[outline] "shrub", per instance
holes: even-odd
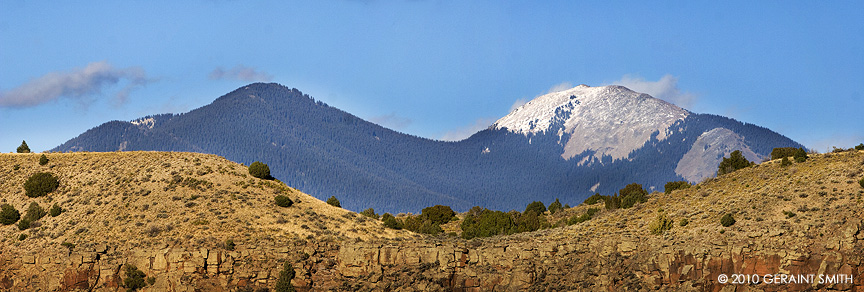
[[[146,285],[145,281],[146,275],[145,273],[141,271],[135,266],[130,264],[125,264],[126,273],[126,277],[123,282],[124,285],[127,289],[127,291],[135,291],[140,288],[144,288]]]
[[[679,222],[679,226],[682,226],[683,227],[688,225],[689,224],[689,220],[686,218],[682,218]]]
[[[862,143],[854,147],[854,149],[859,150],[864,150],[864,143]]]
[[[864,179],[863,177],[860,181],[859,179],[859,184],[863,189],[864,187]]]
[[[396,229],[402,229],[403,227],[402,223],[391,214],[390,213],[386,213],[382,215],[382,220],[385,226],[389,228]]]
[[[452,221],[452,220],[456,214],[449,206],[435,205],[435,206],[424,208],[421,212],[421,216],[430,221],[434,224],[443,224]]]
[[[614,196],[605,196],[604,198],[605,208],[608,210],[612,210],[620,208],[621,204],[621,202],[620,198],[616,195]]]
[[[436,235],[443,232],[443,229],[437,224],[430,220],[426,217],[421,215],[422,216],[410,216],[406,218],[403,224],[404,228],[413,232]]]
[[[17,170],[16,171],[20,169],[20,164],[16,164],[14,165],[13,166],[13,170]]]
[[[563,210],[563,207],[558,198],[556,198],[554,202],[549,205],[548,209],[551,215],[557,212],[558,211]]]
[[[21,218],[23,219],[19,220],[17,226],[19,230],[23,230],[22,231],[27,229],[30,228],[31,220],[30,220],[26,218]]]
[[[791,218],[797,215],[796,214],[796,213],[789,211],[783,211],[783,214],[788,217],[786,218]]]
[[[336,207],[340,207],[341,209],[341,204],[339,200],[334,196],[332,196],[325,202],[330,205]]]
[[[271,179],[269,166],[265,164],[258,161],[254,161],[248,168],[249,174],[253,176],[254,177],[261,179]]]
[[[380,215],[375,213],[374,209],[372,208],[368,208],[360,213],[360,214],[377,220],[378,219],[380,218]]]
[[[529,232],[538,230],[543,228],[547,228],[550,226],[546,219],[546,217],[539,213],[534,210],[529,210],[515,218],[516,232]]]
[[[40,155],[39,164],[45,166],[49,161],[45,154]]]
[[[747,160],[743,155],[740,150],[736,150],[731,153],[729,158],[724,157],[718,167],[718,175],[726,174],[741,169],[751,166],[753,163]]]
[[[19,235],[18,240],[21,241],[25,240],[27,238],[27,234],[25,233],[23,233]]]
[[[546,207],[545,206],[542,202],[538,201],[535,201],[527,205],[525,210],[522,214],[530,212],[528,211],[533,211],[538,214],[542,214],[546,211]]]
[[[227,239],[225,243],[225,249],[231,251],[232,251],[235,249],[236,245],[233,241],[232,239]]]
[[[781,148],[774,148],[771,153],[771,160],[780,159],[784,157],[790,157],[794,155],[797,150],[797,148],[791,147],[783,147]]]
[[[0,224],[8,225],[12,224],[16,222],[20,219],[20,213],[11,205],[7,204],[3,204],[0,208]]]
[[[660,235],[671,229],[673,226],[672,220],[667,217],[665,212],[659,212],[657,216],[653,222],[649,226],[651,233],[655,235]]]
[[[796,163],[801,163],[806,161],[809,157],[806,152],[803,148],[798,148],[795,152],[793,156]]]
[[[55,190],[59,187],[59,181],[54,175],[50,173],[41,172],[35,174],[28,178],[24,186],[26,195],[29,197],[38,197],[43,196]]]
[[[582,202],[582,204],[587,205],[593,205],[604,200],[605,200],[606,196],[600,195],[599,193],[595,193],[589,197]]]
[[[633,206],[637,203],[639,203],[647,201],[647,196],[648,192],[643,189],[641,185],[636,183],[631,183],[633,184],[629,184],[619,191],[620,203],[620,208],[629,208]]]
[[[788,157],[783,157],[781,161],[781,167],[791,166],[790,165],[792,164]]]
[[[28,208],[27,213],[24,217],[32,220],[30,221],[35,221],[40,219],[44,217],[47,213],[44,209],[35,202],[31,202],[31,203]]]
[[[283,269],[279,272],[279,276],[276,282],[275,292],[288,292],[295,291],[295,288],[291,285],[291,281],[295,276],[295,272],[292,265],[287,262],[283,264]]]
[[[727,213],[721,218],[720,222],[723,227],[728,227],[734,224],[736,221],[731,214],[732,213]]]
[[[18,147],[17,146],[16,152],[19,153],[30,153],[31,151],[29,147],[26,142],[22,140],[22,144]]]
[[[664,187],[664,193],[667,194],[671,193],[672,191],[677,190],[686,189],[690,187],[691,185],[689,182],[685,181],[673,181],[671,182],[667,182]]]
[[[467,213],[460,225],[462,232],[462,238],[469,239],[479,237],[488,237],[503,234],[509,234],[515,232],[515,223],[510,214],[500,211],[494,211],[476,206]]]
[[[60,215],[63,211],[64,210],[55,203],[49,211],[49,215],[52,217],[55,217]]]
[[[277,195],[275,198],[275,203],[277,206],[284,207],[288,207],[292,206],[294,202],[288,197],[283,195]]]

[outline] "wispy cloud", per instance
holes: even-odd
[[[88,64],[85,68],[78,68],[68,72],[54,72],[46,74],[8,91],[0,92],[0,107],[18,108],[31,107],[52,101],[63,97],[75,99],[88,104],[94,100],[87,98],[100,94],[104,87],[114,85],[126,80],[126,84],[120,91],[115,94],[113,101],[115,105],[125,104],[131,91],[137,88],[142,87],[153,80],[147,77],[145,71],[139,67],[115,68],[103,61]]]
[[[393,113],[385,115],[378,116],[370,118],[369,121],[386,127],[391,129],[398,130],[403,129],[412,123],[413,121],[409,118],[398,116],[394,111]]]
[[[491,118],[481,118],[476,120],[472,123],[463,127],[458,128],[447,132],[442,135],[439,139],[445,141],[459,141],[467,138],[476,133],[489,127],[497,119]]]
[[[562,82],[551,87],[543,94],[547,94],[560,91],[569,89],[573,87],[570,82]],[[513,111],[531,100],[527,98],[518,98],[511,106],[508,112],[513,112]],[[533,97],[535,98],[540,96],[540,95]]]
[[[620,80],[612,82],[611,84],[624,86],[634,91],[648,94],[652,96],[666,101],[687,109],[691,108],[697,97],[695,94],[681,91],[678,87],[678,78],[668,74],[664,76],[657,81],[647,81],[638,76],[632,76],[628,74],[623,76]]]
[[[221,67],[214,69],[208,76],[209,79],[214,80],[224,79],[237,80],[248,82],[252,82],[261,81],[268,82],[272,80],[273,76],[263,71],[258,70],[252,67],[248,67],[241,64],[227,70],[226,70]]]

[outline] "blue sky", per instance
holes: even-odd
[[[860,21],[861,1],[754,1],[705,3],[632,1],[342,1],[68,1],[62,2],[0,1],[0,152],[10,152],[25,139],[35,152],[50,149],[105,121],[135,119],[149,114],[185,112],[204,105],[238,87],[256,81],[270,81],[292,87],[360,117],[411,134],[438,139],[459,139],[488,126],[516,105],[556,88],[579,85],[621,84],[669,100],[693,112],[719,114],[772,129],[823,153],[831,146],[850,147],[864,141],[864,21]]]

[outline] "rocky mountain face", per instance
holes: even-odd
[[[435,141],[392,131],[315,100],[297,90],[274,84],[255,83],[238,89],[217,99],[211,104],[184,114],[149,116],[129,122],[115,121],[98,126],[57,147],[53,151],[186,151],[216,154],[241,163],[260,161],[268,164],[276,177],[295,187],[320,199],[338,196],[346,208],[357,211],[370,207],[389,212],[416,212],[425,207],[442,203],[462,212],[476,205],[498,210],[520,209],[532,201],[552,202],[559,197],[562,202],[574,204],[597,192],[611,195],[625,185],[636,182],[650,189],[660,189],[667,181],[688,180],[694,182],[713,176],[722,157],[741,149],[749,160],[762,161],[774,147],[804,147],[790,139],[764,128],[717,116],[692,113],[664,101],[617,86],[591,87],[583,85],[536,98],[469,138],[458,142]]]
[[[275,189],[236,175],[243,168],[218,157],[186,153],[168,154],[157,153],[49,154],[50,164],[39,167],[37,154],[1,154],[0,162],[3,199],[20,210],[32,201],[45,205],[56,201],[67,208],[66,213],[41,220],[41,225],[21,232],[13,226],[0,226],[0,289],[7,291],[118,291],[127,276],[123,264],[133,264],[155,280],[141,291],[246,291],[274,287],[283,262],[292,263],[296,275],[291,283],[298,291],[355,290],[425,291],[434,290],[480,291],[568,290],[573,291],[802,291],[859,291],[864,288],[864,210],[864,188],[857,181],[864,179],[864,150],[811,156],[808,161],[783,167],[775,160],[737,171],[683,190],[649,194],[648,201],[627,209],[603,210],[602,205],[580,206],[564,210],[575,215],[595,206],[602,210],[592,219],[578,224],[529,233],[468,240],[450,236],[432,237],[383,228],[379,222],[331,206],[300,193],[286,191],[299,205],[281,209],[269,203]],[[720,275],[764,275],[768,274],[830,276],[833,283],[808,283],[739,285],[719,282]],[[47,197],[28,199],[19,187],[28,173],[48,170],[59,175],[62,187]],[[171,172],[213,183],[213,187],[194,191],[187,185],[171,190]],[[659,236],[650,229],[661,213],[675,224]],[[154,181],[149,194],[125,190],[149,175]],[[136,229],[136,221],[158,226],[173,225],[151,236],[149,230]],[[720,218],[730,213],[737,222],[723,228]],[[233,210],[221,219],[212,210]],[[130,181],[114,177],[114,173],[131,175]],[[182,197],[174,207],[171,197],[179,192]],[[224,246],[225,238],[233,238],[236,246]],[[196,224],[193,219],[208,220],[208,224]],[[209,166],[215,172],[200,174]],[[188,201],[201,203],[186,208]],[[18,234],[30,235],[20,241]]]

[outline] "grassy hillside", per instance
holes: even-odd
[[[109,153],[46,153],[49,163],[39,165],[40,154],[0,154],[0,203],[13,205],[24,217],[30,203],[35,202],[47,211],[55,204],[66,210],[57,217],[46,216],[32,224],[31,228],[21,231],[16,225],[0,226],[0,244],[20,248],[57,245],[69,243],[79,246],[100,243],[116,246],[140,247],[177,246],[219,246],[230,240],[239,245],[267,244],[298,239],[335,240],[347,239],[366,240],[414,236],[406,232],[384,228],[379,222],[346,210],[334,207],[279,182],[259,179],[249,175],[246,167],[217,156],[192,153],[145,152],[113,152]],[[60,188],[44,197],[32,198],[25,195],[24,185],[28,178],[38,172],[50,172],[60,179]],[[274,198],[279,194],[287,196],[295,203],[285,208],[274,205]]]

